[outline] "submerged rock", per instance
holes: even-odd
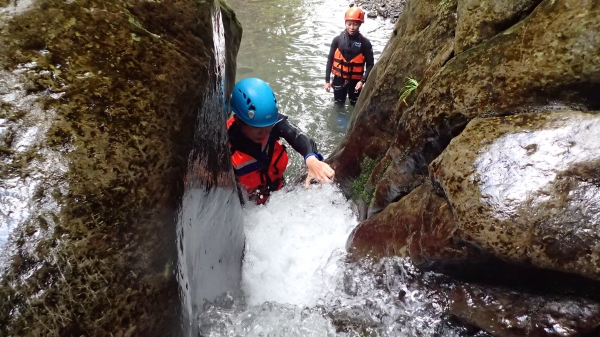
[[[458,317],[461,321],[478,327],[490,333],[494,336],[508,337],[529,336],[584,336],[593,332],[600,323],[600,303],[588,299],[557,295],[548,297],[507,290],[470,285],[462,285],[453,289],[450,294],[449,312]]]

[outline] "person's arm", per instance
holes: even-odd
[[[371,42],[367,39],[365,39],[366,44],[365,42],[363,45],[363,54],[365,58],[365,72],[363,76],[362,82],[365,83],[374,65],[374,59],[373,50]]]
[[[283,138],[290,144],[295,151],[299,153],[304,157],[312,153],[318,153],[317,145],[314,141],[305,134],[296,126],[290,122],[286,116],[280,114],[279,121],[275,125],[273,130],[276,136]]]
[[[333,39],[333,40],[330,47],[330,51],[327,60],[326,68],[325,83],[325,88],[328,92],[329,91],[331,87],[330,81],[331,79],[331,75],[333,60],[335,53],[335,52],[338,47],[338,37],[337,37]]]
[[[361,90],[369,75],[374,65],[374,58],[372,46],[368,39],[364,38],[363,40],[361,52],[365,58],[365,71],[361,80],[355,85],[355,90]]]
[[[309,185],[311,180],[315,179],[321,182],[330,182],[335,173],[334,171],[327,163],[323,162],[324,158],[318,151],[316,143],[306,135],[296,126],[288,121],[286,116],[280,115],[280,119],[275,126],[273,130],[277,136],[284,138],[289,143],[292,148],[303,156],[308,169],[308,174],[306,180],[306,185]]]

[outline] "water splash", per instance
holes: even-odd
[[[315,186],[308,189],[300,188],[275,193],[266,207],[260,206],[249,207],[245,211],[245,230],[247,241],[243,272],[243,286],[249,305],[256,305],[268,301],[293,304],[301,306],[312,306],[329,291],[333,291],[339,278],[340,262],[345,255],[346,240],[357,223],[356,216],[341,193],[331,185]]]
[[[375,262],[368,260],[353,262],[347,258],[344,247],[350,232],[357,223],[354,208],[334,185],[325,185],[305,189],[301,187],[275,193],[267,205],[247,207],[244,211],[247,242],[243,270],[243,282],[244,298],[230,294],[205,304],[205,309],[198,319],[200,333],[205,336],[435,336],[444,331],[444,336],[454,336],[454,331],[446,329],[442,315],[447,300],[439,288],[439,275],[418,272],[408,260],[397,258]]]

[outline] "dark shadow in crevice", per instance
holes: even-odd
[[[513,15],[505,20],[497,23],[491,26],[492,29],[499,34],[503,32],[517,24],[529,16],[544,0],[538,0],[537,2],[526,8],[520,11],[518,11]]]
[[[444,67],[449,61],[453,59],[455,55],[455,51],[453,49],[452,51],[448,57],[441,63],[440,68]]]
[[[483,252],[473,245],[467,243],[463,243],[472,249],[479,251],[480,255],[466,261],[455,262],[441,261],[429,261],[419,265],[420,270],[437,272],[451,277],[459,281],[487,286],[508,288],[534,295],[568,295],[584,297],[590,299],[600,301],[600,282],[575,274],[539,268],[529,265],[518,265],[506,262],[491,255]]]

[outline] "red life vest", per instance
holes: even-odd
[[[283,175],[288,163],[288,156],[284,145],[277,139],[269,134],[262,143],[262,151],[261,155],[268,160],[260,161],[253,157],[230,146],[232,154],[231,158],[234,172],[238,181],[247,191],[250,199],[253,200],[258,204],[264,204],[268,199],[271,192],[282,188],[284,184]],[[234,118],[230,118],[227,123],[228,130],[234,121]],[[263,162],[270,162],[269,166],[266,168]]]
[[[365,68],[365,63],[366,61],[364,56],[361,52],[351,60],[346,60],[338,46],[335,52],[333,59],[332,68],[332,73],[336,76],[342,77],[346,80],[362,80]],[[360,39],[364,38],[361,34]],[[345,35],[345,32],[341,33]]]

